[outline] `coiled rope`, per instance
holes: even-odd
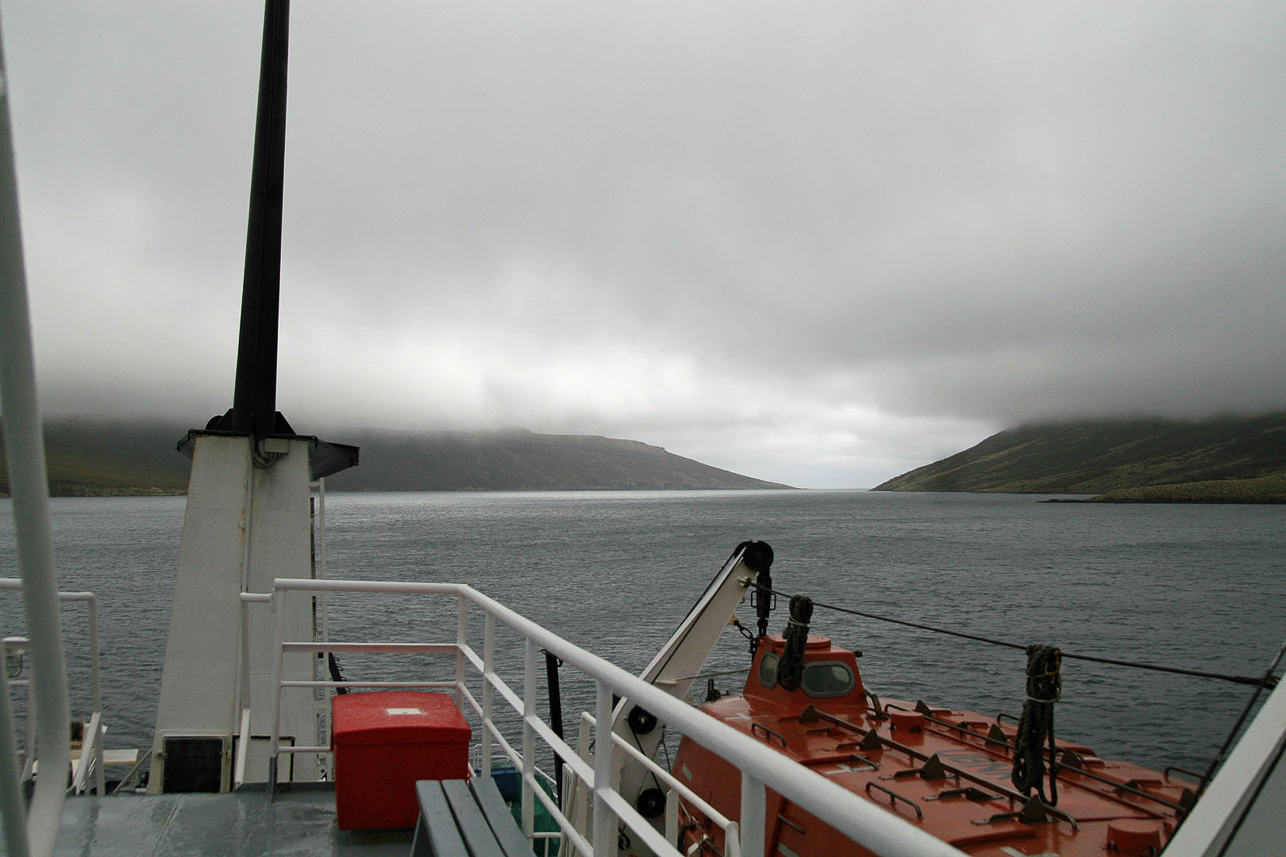
[[[793,691],[799,687],[802,679],[804,653],[806,646],[813,607],[813,601],[805,596],[791,596],[789,606],[790,614],[784,634],[785,643],[778,669],[778,684],[787,690]]]
[[[1015,737],[1011,781],[1028,798],[1034,787],[1042,802],[1057,806],[1057,761],[1054,731],[1054,703],[1061,700],[1061,653],[1056,647],[1043,645],[1027,646],[1026,696]],[[1043,787],[1045,768],[1043,746],[1047,740],[1050,757],[1049,765],[1050,797],[1047,802]]]

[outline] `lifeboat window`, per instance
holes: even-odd
[[[764,688],[770,689],[776,685],[778,676],[779,655],[775,652],[766,653],[760,663],[759,674],[759,679]]]
[[[836,697],[848,694],[855,687],[855,677],[849,666],[839,662],[816,662],[805,665],[803,672],[801,686],[807,695],[817,697]]]

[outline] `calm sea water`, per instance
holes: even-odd
[[[327,553],[330,577],[466,582],[585,647],[635,672],[645,666],[737,543],[749,537],[768,541],[775,549],[774,580],[777,589],[860,610],[1020,643],[1051,643],[1071,652],[1239,674],[1261,674],[1286,637],[1286,509],[1277,506],[1120,506],[1040,503],[1032,496],[772,491],[764,492],[640,492],[331,494],[327,498]],[[52,501],[61,589],[91,589],[99,596],[105,695],[111,746],[148,746],[155,713],[183,513],[184,498],[67,498]],[[1064,701],[1058,711],[1058,731],[1108,756],[1201,771],[1240,712],[1251,689],[1206,679],[1142,672],[1069,660],[1064,663]],[[862,652],[866,685],[882,696],[1017,716],[1023,700],[1023,653],[817,608],[812,629]],[[332,612],[332,635],[340,639],[406,620],[387,603]],[[0,576],[15,576],[11,505],[0,503]],[[744,641],[731,630],[709,669],[735,669],[747,665]],[[0,593],[0,634],[23,629],[18,598]],[[87,705],[83,663],[73,659],[74,703]],[[68,607],[67,633],[80,633],[84,614]],[[784,606],[772,617],[773,632],[785,624]]]

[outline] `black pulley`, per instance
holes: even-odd
[[[750,569],[757,572],[766,571],[772,566],[774,555],[772,548],[768,543],[760,541],[748,541],[741,544],[744,549],[743,560]]]
[[[650,733],[657,725],[657,717],[639,706],[634,706],[627,716],[627,723],[635,734],[642,735]]]
[[[636,801],[636,808],[643,817],[650,819],[658,817],[664,813],[666,802],[665,794],[659,789],[654,787],[646,789],[640,793]]]

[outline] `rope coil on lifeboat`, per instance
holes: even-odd
[[[791,597],[789,607],[790,615],[784,633],[785,645],[778,668],[778,684],[785,689],[793,691],[799,687],[802,679],[804,654],[808,637],[813,605],[811,598],[797,595]]]
[[[1027,796],[1035,789],[1042,802],[1057,806],[1057,757],[1055,751],[1054,722],[1054,703],[1061,700],[1061,653],[1058,648],[1045,645],[1032,645],[1027,648],[1026,688],[1027,698],[1024,703],[1016,734],[1011,779],[1015,786]],[[1042,746],[1047,740],[1050,756],[1049,768],[1050,800],[1046,801],[1043,786],[1045,763]]]

